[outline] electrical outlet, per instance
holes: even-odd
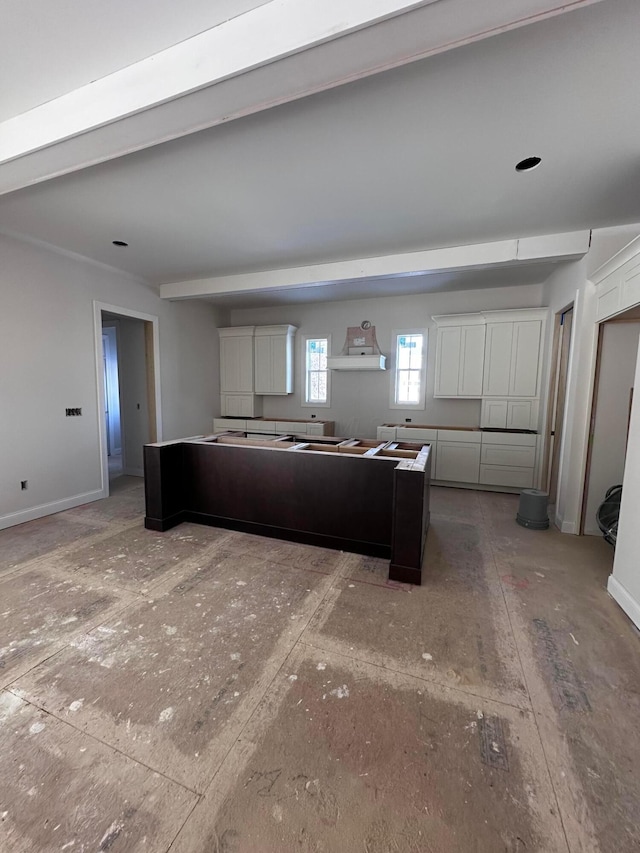
[[[78,407],[74,407],[76,408],[66,408],[65,412],[67,417],[77,416],[81,416],[82,414],[82,409]]]
[[[311,416],[311,419],[315,419],[316,417],[315,413],[314,415],[313,413]]]
[[[405,418],[405,422],[410,423],[412,422],[412,419],[410,418]]]
[[[20,482],[21,490],[27,490],[28,488],[28,480],[21,480]]]

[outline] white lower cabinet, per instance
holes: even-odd
[[[317,436],[332,435],[334,426],[333,422],[323,421],[286,421],[278,422],[259,419],[223,417],[214,419],[213,428],[215,433],[233,430],[250,431],[252,437],[266,437],[291,433]]]
[[[313,422],[309,422],[306,424],[299,424],[306,428],[302,431],[311,436],[322,436],[325,434],[324,429],[324,424],[320,423]]]
[[[523,467],[533,469],[535,462],[535,447],[528,446],[487,444],[482,444],[480,461],[482,465],[499,466]]]
[[[480,451],[480,445],[475,443],[438,441],[435,479],[445,481],[471,483],[479,483]]]
[[[534,434],[487,432],[482,434],[482,447],[480,473],[480,482],[484,484],[517,488],[530,488],[534,485],[536,454],[537,450],[538,436]]]
[[[505,486],[517,488],[530,488],[533,486],[534,474],[533,468],[489,465],[480,465],[480,483],[487,485]]]
[[[238,430],[245,431],[247,427],[247,419],[225,418],[215,418],[213,424],[214,433],[222,432],[232,430]]]
[[[397,428],[394,426],[377,426],[377,439],[387,441],[391,441],[396,439],[396,434]]]

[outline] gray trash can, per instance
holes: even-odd
[[[549,520],[547,511],[548,493],[537,489],[524,489],[521,493],[518,511],[516,517],[517,523],[526,528],[540,530],[549,528]]]

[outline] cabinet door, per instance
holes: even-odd
[[[437,446],[436,473],[435,479],[444,481],[474,483],[479,483],[479,476],[481,445],[477,443],[454,442],[438,441]]]
[[[256,335],[255,340],[255,390],[257,394],[285,395],[292,392],[292,372],[291,357],[292,347],[289,338],[285,335]]]
[[[379,426],[377,428],[377,437],[379,440],[390,441],[396,439],[396,427]]]
[[[538,384],[540,341],[542,324],[540,320],[513,322],[513,335],[511,351],[510,377],[508,394],[512,396],[536,397],[538,392]]]
[[[537,416],[538,408],[537,401],[531,400],[512,400],[507,402],[507,408],[506,427],[509,429],[535,429],[537,426]]]
[[[505,429],[507,426],[508,400],[489,400],[485,399],[482,403],[481,416],[481,426],[486,428],[501,429]]]
[[[268,336],[255,337],[254,347],[255,359],[255,392],[258,394],[267,394],[272,393],[273,383],[274,379],[273,374],[272,351],[272,338]]]
[[[270,338],[271,344],[271,393],[276,394],[287,394],[291,390],[288,386],[288,377],[289,367],[287,355],[287,340],[286,336],[274,336]]]
[[[510,392],[510,378],[512,355],[513,322],[487,323],[486,332],[484,366],[483,392],[484,396],[508,396]]]
[[[221,393],[253,393],[253,338],[249,336],[226,336],[220,338],[220,369]]]
[[[459,384],[461,333],[461,326],[447,326],[438,328],[437,333],[436,358],[436,372],[434,396],[441,397],[457,397]]]
[[[461,326],[458,387],[458,396],[481,398],[483,391],[483,373],[485,338],[485,325]]]

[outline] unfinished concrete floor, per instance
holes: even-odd
[[[525,530],[515,524],[516,496],[435,488],[422,588],[388,583],[385,561],[192,525],[159,534],[143,530],[143,487],[135,480],[122,477],[112,498],[0,533],[0,849],[4,853],[39,853],[43,851],[150,853],[352,853],[535,853],[640,850],[640,638],[605,590],[613,553],[601,540]]]

